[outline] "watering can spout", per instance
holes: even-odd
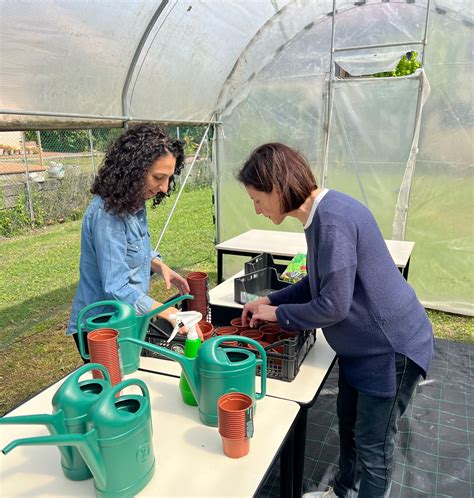
[[[93,430],[85,434],[71,434],[63,435],[43,436],[18,439],[11,442],[2,449],[2,453],[6,455],[18,446],[45,445],[70,446],[76,446],[93,475],[95,480],[101,487],[105,487],[106,483],[104,464],[98,448],[96,432],[97,431]]]
[[[195,370],[195,358],[188,358],[165,347],[153,345],[147,342],[141,341],[131,338],[120,338],[118,343],[129,342],[152,351],[166,357],[167,358],[178,362],[181,366],[184,374],[188,382],[192,392],[197,400],[199,397],[198,377]]]
[[[7,424],[19,424],[44,425],[47,427],[51,434],[60,434],[65,432],[64,417],[62,410],[60,410],[53,414],[41,414],[29,415],[6,417],[0,418],[0,425]]]
[[[186,299],[194,299],[193,295],[185,294],[177,297],[165,303],[143,315],[137,316],[137,325],[138,333],[136,338],[144,342],[148,329],[150,320],[155,316],[163,311],[168,308]]]

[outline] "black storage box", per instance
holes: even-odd
[[[283,281],[278,278],[277,270],[271,267],[256,271],[234,279],[234,300],[242,305],[246,303],[267,295],[274,291],[282,289],[292,284]]]
[[[244,271],[246,275],[267,268],[275,268],[278,278],[286,269],[286,265],[280,264],[275,263],[273,258],[271,254],[267,253],[262,253],[247,261],[244,265]]]

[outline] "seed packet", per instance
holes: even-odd
[[[297,253],[287,267],[285,271],[281,274],[280,279],[281,280],[292,283],[295,283],[302,279],[307,274],[306,263],[306,254],[302,253]]]

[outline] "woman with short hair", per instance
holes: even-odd
[[[346,497],[356,490],[362,498],[387,497],[390,492],[393,463],[394,440],[399,419],[404,412],[420,377],[425,377],[433,355],[434,342],[431,324],[421,303],[394,263],[373,215],[363,204],[343,193],[318,187],[309,165],[299,152],[282,143],[267,143],[254,150],[237,175],[254,204],[256,213],[264,215],[278,225],[288,216],[298,219],[303,224],[307,245],[307,276],[297,283],[244,305],[241,322],[255,326],[261,321],[276,321],[284,329],[303,330],[321,328],[327,341],[337,354],[339,365],[339,389],[337,403],[340,443],[339,467],[332,490],[308,493],[304,497]],[[356,469],[357,459],[361,467],[360,477]]]

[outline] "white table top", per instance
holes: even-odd
[[[296,377],[290,382],[269,378],[267,380],[267,395],[293,401],[304,404],[311,401],[320,387],[327,373],[335,358],[335,353],[325,340],[322,330],[318,329],[316,342],[309,352],[304,360]],[[178,362],[147,357],[142,357],[140,361],[140,367],[155,372],[177,376],[181,375],[181,368]],[[260,391],[260,377],[256,377],[256,390]]]
[[[290,232],[284,232],[268,230],[261,230],[253,229],[228,240],[220,243],[215,246],[217,250],[224,251],[238,251],[252,253],[261,253],[266,252],[276,256],[293,256],[299,253],[306,253],[307,247],[304,233]],[[397,267],[402,268],[406,266],[414,247],[415,243],[410,241],[386,240],[387,247]]]
[[[239,303],[234,300],[234,279],[244,275],[244,270],[243,270],[229,278],[213,288],[209,292],[209,303],[213,305],[223,306],[233,308],[238,308],[242,309],[243,305]]]
[[[197,408],[184,405],[181,400],[176,378],[138,371],[127,378],[140,378],[146,382],[150,392],[153,418],[153,441],[156,464],[155,475],[138,496],[160,497],[183,496],[235,496],[248,497],[254,494],[267,470],[270,466],[299,410],[298,404],[268,396],[257,402],[257,409],[254,421],[255,433],[251,441],[249,455],[239,459],[230,459],[223,454],[221,440],[217,428],[205,426],[199,420]],[[7,455],[0,454],[0,496],[5,497],[95,497],[92,479],[78,482],[68,480],[61,472],[59,450],[53,446],[18,447]],[[20,415],[38,413],[51,413],[51,399],[62,380],[22,405],[8,415]],[[41,426],[15,425],[1,425],[0,430],[0,444],[1,448],[14,439],[47,434],[47,429]],[[186,469],[192,469],[192,479],[187,477]]]

